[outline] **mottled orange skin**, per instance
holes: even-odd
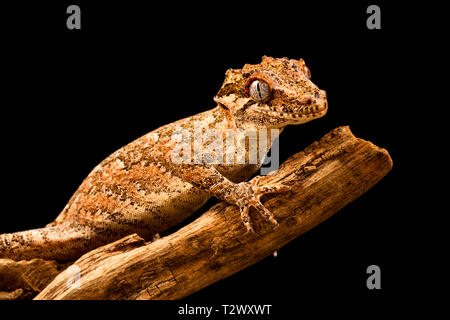
[[[172,161],[171,154],[177,143],[172,138],[173,132],[182,128],[194,134],[194,122],[203,128],[216,129],[222,133],[229,129],[278,129],[280,133],[285,125],[303,123],[322,116],[327,112],[327,105],[325,92],[317,88],[308,78],[305,72],[306,68],[303,60],[276,59],[265,56],[260,64],[246,65],[240,70],[228,70],[224,83],[214,99],[218,105],[213,109],[161,127],[141,137],[113,153],[93,169],[74,194],[58,217],[45,228],[0,235],[0,256],[15,259],[30,259],[36,257],[58,260],[73,260],[89,250],[135,232],[148,239],[154,235],[176,225],[197,210],[212,196],[240,207],[243,221],[248,230],[252,230],[248,210],[252,205],[272,223],[277,224],[270,212],[258,200],[265,193],[284,191],[285,187],[262,188],[245,181],[258,171],[263,159],[256,164],[209,164],[205,163],[177,164]],[[273,93],[268,101],[259,104],[249,96],[246,86],[252,77],[265,80],[270,86]],[[235,139],[244,139],[243,134],[238,132]]]

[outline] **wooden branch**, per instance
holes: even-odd
[[[390,171],[392,162],[388,152],[366,141],[354,137],[348,127],[340,127],[327,134],[319,142],[315,142],[303,152],[298,153],[286,161],[275,174],[259,178],[261,186],[282,183],[291,187],[289,192],[262,199],[265,206],[273,212],[280,225],[276,229],[252,211],[256,234],[247,233],[241,221],[238,208],[224,203],[217,204],[193,222],[174,233],[150,243],[146,243],[136,235],[132,235],[86,254],[74,263],[81,272],[78,286],[70,286],[73,271],[66,270],[60,273],[35,299],[179,299],[233,274],[257,262],[326,219],[365,192]]]
[[[28,261],[15,261],[8,259],[0,259],[0,300],[12,300],[31,299],[49,284],[68,264],[61,264],[54,261],[49,261],[41,259],[35,259]]]

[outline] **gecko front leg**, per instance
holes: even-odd
[[[254,207],[265,219],[269,221],[276,226],[278,226],[278,222],[274,217],[271,211],[266,208],[260,201],[261,197],[266,194],[276,193],[280,193],[288,191],[290,189],[288,187],[283,185],[267,187],[265,186],[258,186],[259,178],[260,177],[256,177],[249,182],[242,182],[237,185],[243,190],[240,197],[236,200],[236,204],[240,209],[241,214],[241,218],[248,231],[254,232],[253,228],[251,224],[249,212],[251,207]]]
[[[258,177],[249,182],[234,183],[221,174],[218,170],[211,166],[203,165],[184,165],[180,172],[182,179],[207,192],[213,196],[219,199],[238,206],[240,210],[242,221],[249,232],[254,232],[249,213],[251,207],[253,207],[268,221],[277,226],[278,223],[272,213],[260,202],[260,198],[266,194],[284,192],[288,191],[288,187],[284,185],[267,187],[263,186],[258,186]]]

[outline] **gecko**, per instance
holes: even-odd
[[[84,180],[55,220],[42,228],[0,235],[0,258],[9,258],[15,260],[28,260],[35,258],[62,261],[70,261],[93,249],[134,233],[148,239],[180,223],[204,205],[209,198],[213,197],[239,207],[243,225],[249,232],[254,232],[249,212],[252,207],[270,223],[276,226],[277,222],[274,216],[259,200],[264,194],[286,192],[287,185],[259,186],[256,179],[246,181],[261,168],[265,157],[256,157],[256,161],[249,163],[251,154],[247,131],[275,130],[278,136],[287,125],[301,124],[325,116],[328,108],[326,92],[318,88],[310,79],[311,74],[303,59],[275,58],[264,56],[259,64],[246,64],[240,69],[227,69],[223,84],[213,99],[216,105],[213,109],[170,123],[148,133],[117,150],[96,166]],[[212,129],[218,140],[232,137],[232,141],[244,141],[240,148],[227,148],[221,158],[220,153],[224,148],[217,147],[211,154],[222,160],[227,157],[232,161],[212,162],[202,158],[192,162],[193,149],[191,145],[194,135]],[[179,131],[192,134],[186,148],[180,148]],[[237,153],[244,153],[244,161],[236,162]],[[274,139],[266,139],[269,148]],[[211,142],[200,140],[204,146]]]

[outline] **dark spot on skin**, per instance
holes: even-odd
[[[243,110],[244,110],[253,105],[257,103],[256,102],[251,100],[249,101],[245,104],[244,103]]]
[[[229,110],[224,104],[220,103],[217,104],[222,108],[226,110]]]
[[[226,83],[219,91],[217,94],[217,97],[221,97],[226,96],[233,94],[235,94],[237,98],[243,97],[245,96],[245,92],[243,88],[243,84],[244,80],[242,79],[241,81],[237,82]]]

